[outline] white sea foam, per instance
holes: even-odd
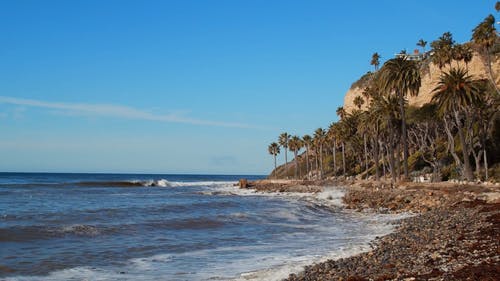
[[[208,187],[221,186],[233,186],[238,182],[232,181],[195,181],[189,182],[169,181],[165,179],[155,180],[135,180],[129,181],[134,184],[139,184],[146,187],[173,187],[196,186],[204,186]]]
[[[169,186],[175,187],[190,186],[204,186],[208,187],[223,186],[233,186],[238,183],[234,181],[196,181],[194,182],[169,182]]]
[[[273,214],[274,218],[283,218],[283,222],[293,222],[282,226],[308,229],[314,228],[315,232],[321,233],[321,242],[307,237],[296,239],[301,233],[292,233],[284,240],[296,242],[302,249],[298,251],[290,251],[278,248],[287,246],[282,244],[275,249],[273,243],[265,241],[257,245],[222,247],[211,249],[199,250],[176,254],[161,254],[148,257],[131,259],[120,266],[95,268],[87,267],[79,267],[56,271],[44,277],[32,276],[8,277],[6,281],[71,280],[211,280],[264,281],[282,280],[292,273],[300,272],[307,265],[324,261],[328,259],[336,259],[350,256],[370,250],[370,242],[377,236],[382,236],[390,233],[395,226],[389,223],[396,219],[404,218],[409,215],[379,215],[350,212],[342,214],[350,217],[338,217],[340,221],[348,221],[358,217],[364,222],[363,233],[351,233],[349,229],[344,232],[336,233],[333,226],[326,224],[316,224],[312,219],[310,224],[300,224],[298,214],[290,213],[277,209]],[[343,189],[338,187],[328,187],[321,193],[260,193],[250,189],[240,189],[233,186],[235,182],[170,182],[164,181],[165,186],[204,186],[208,187],[204,194],[209,195],[216,194],[250,196],[277,196],[297,202],[311,202],[313,206],[323,206],[338,210],[342,203]],[[196,268],[183,268],[182,263],[186,259],[190,259],[192,264],[196,264]],[[237,218],[249,216],[247,213],[237,212],[230,215]],[[68,231],[79,230],[80,226],[69,226]],[[315,208],[302,216],[313,216]],[[220,261],[214,257],[221,256],[229,256]],[[312,255],[308,253],[322,253],[317,255]],[[286,232],[280,236],[288,236]]]
[[[408,215],[373,215],[368,218],[362,214],[357,214],[366,221],[367,234],[340,238],[341,246],[333,248],[332,252],[320,255],[310,255],[318,250],[325,247],[325,243],[331,243],[332,239],[321,243],[313,243],[307,240],[301,242],[306,249],[298,254],[291,252],[284,251],[277,252],[268,250],[273,244],[223,247],[192,251],[176,254],[161,254],[143,258],[135,258],[128,261],[121,267],[79,267],[52,272],[47,276],[30,276],[10,277],[4,280],[9,281],[71,280],[196,280],[274,281],[282,280],[290,274],[302,271],[306,265],[350,256],[370,250],[369,242],[376,237],[388,234],[393,230],[394,226],[388,223]],[[182,267],[182,259],[192,259],[200,261],[200,266],[195,269]],[[214,264],[214,257],[220,255],[231,255],[235,257]],[[329,230],[326,226],[315,229],[319,231]]]
[[[243,189],[233,184],[221,185],[216,185],[208,191],[203,191],[202,194],[207,195],[228,195],[251,196],[279,197],[282,198],[297,199],[313,201],[321,205],[325,205],[335,207],[340,207],[344,206],[342,199],[345,194],[344,188],[334,186],[324,187],[323,191],[317,193],[311,192],[307,193],[295,192],[259,192],[254,189]]]

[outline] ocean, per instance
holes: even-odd
[[[210,175],[86,174],[23,173],[0,173],[0,280],[267,280],[280,280],[293,272],[299,272],[305,265],[331,258],[345,257],[369,249],[369,243],[373,238],[392,232],[394,216],[349,211],[341,207],[342,188],[333,187],[320,194],[260,194],[250,190],[240,190],[235,185],[239,178],[256,179],[263,178],[259,176]]]

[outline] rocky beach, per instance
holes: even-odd
[[[345,188],[345,195],[343,199],[346,208],[367,212],[394,213],[409,212],[416,215],[399,221],[395,232],[383,237],[379,237],[371,243],[372,250],[351,257],[314,264],[297,274],[291,274],[286,280],[292,281],[301,280],[484,280],[498,280],[500,273],[500,186],[491,184],[429,183],[405,183],[394,186],[389,183],[377,183],[366,181],[279,181],[265,180],[248,183],[248,187],[263,192],[320,192],[324,186],[341,186]]]

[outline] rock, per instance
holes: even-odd
[[[240,188],[248,188],[248,183],[247,179],[241,179],[240,178],[239,183]]]
[[[488,203],[493,204],[500,203],[500,192],[489,192],[481,194],[480,198],[484,200]]]

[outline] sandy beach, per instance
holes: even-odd
[[[410,212],[416,215],[399,221],[396,231],[386,236],[377,238],[371,245],[373,250],[352,257],[313,264],[298,274],[291,274],[286,280],[445,280],[496,280],[500,274],[500,189],[499,185],[444,183],[405,183],[395,186],[385,183],[377,183],[365,181],[305,181],[263,180],[248,183],[248,187],[263,192],[321,192],[325,186],[341,186],[345,188],[345,195],[343,199],[346,208],[369,212],[392,213]]]

